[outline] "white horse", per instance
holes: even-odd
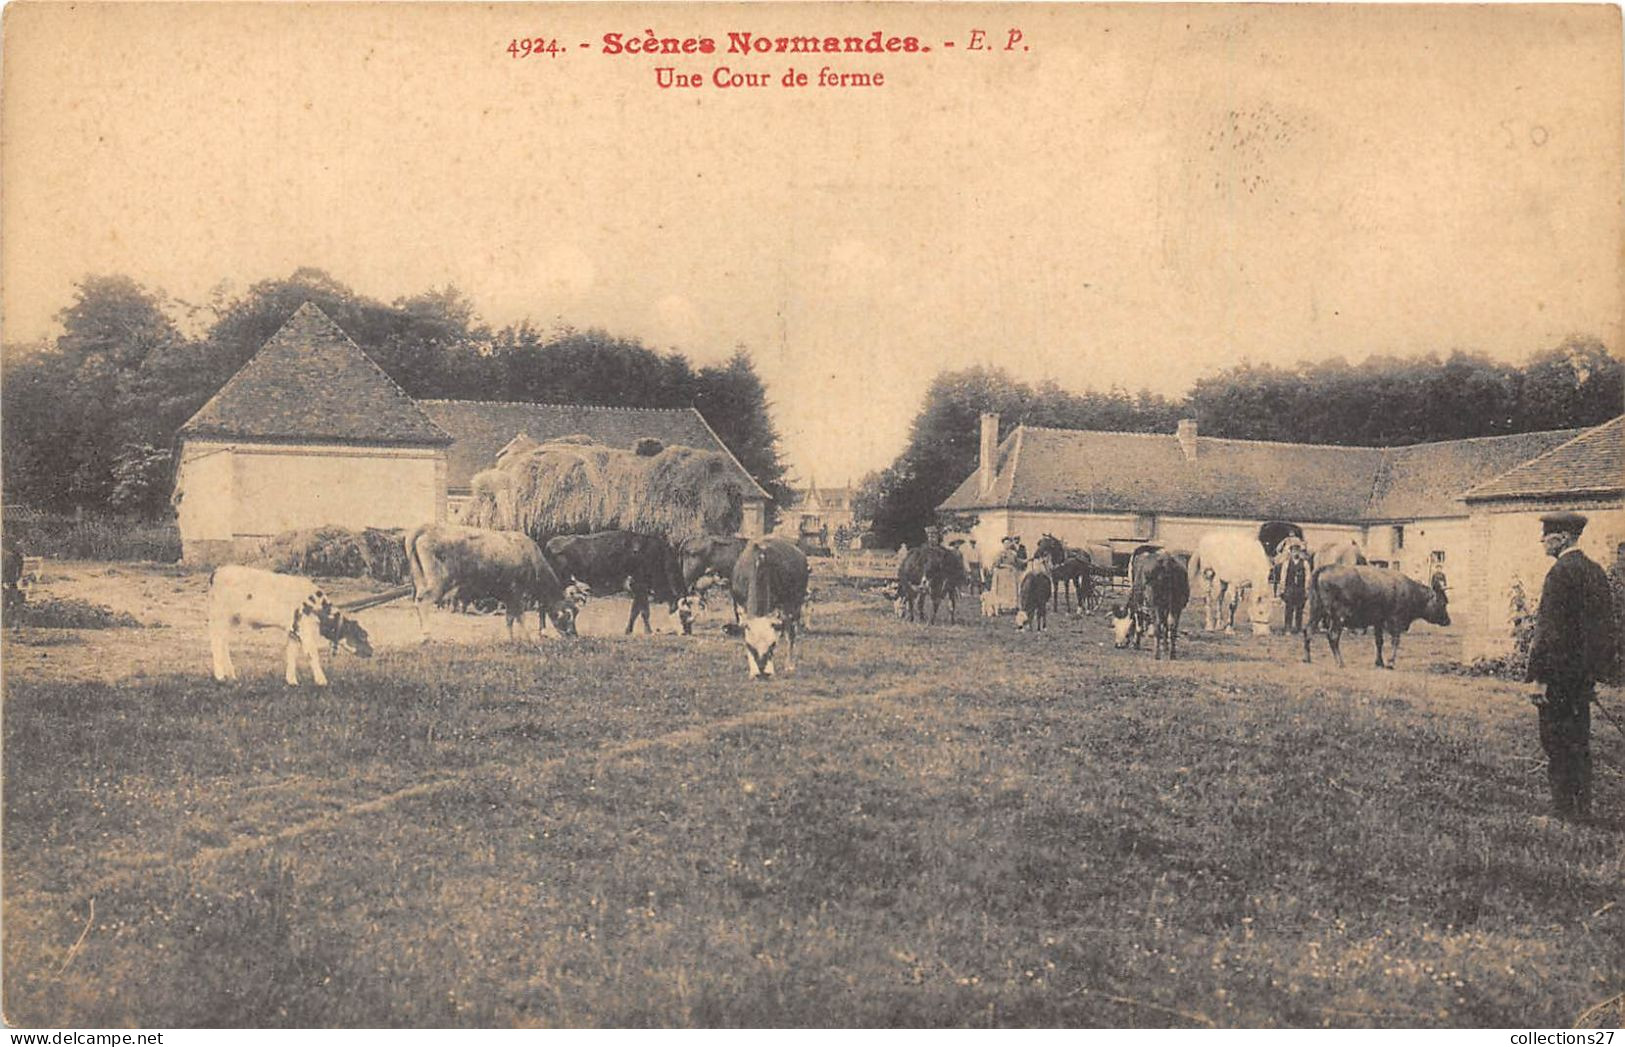
[[[1221,616],[1225,618],[1225,632],[1233,632],[1236,609],[1246,589],[1251,591],[1250,619],[1255,623],[1267,621],[1270,595],[1270,562],[1255,536],[1241,532],[1213,531],[1202,537],[1189,564],[1188,575],[1192,594],[1207,593],[1205,626],[1208,631],[1218,630]]]

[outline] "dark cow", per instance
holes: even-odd
[[[925,602],[928,595],[931,601],[930,623],[935,624],[944,597],[950,602],[950,622],[957,623],[957,591],[967,583],[963,560],[955,551],[937,545],[926,545],[911,550],[899,568],[897,585],[900,615],[910,621],[925,619]]]
[[[793,671],[795,640],[808,590],[810,570],[806,556],[793,543],[780,539],[767,538],[748,541],[731,571],[731,588],[735,599],[745,610],[744,636],[751,678],[756,679],[774,676],[773,655],[780,637],[786,640],[786,671]]]
[[[577,603],[567,592],[537,543],[522,533],[490,530],[446,524],[421,525],[407,533],[404,543],[414,589],[414,602],[425,642],[429,637],[425,614],[426,603],[440,604],[449,599],[498,599],[504,604],[510,640],[517,621],[524,632],[523,612],[531,606],[538,608],[539,624],[550,618],[561,635],[573,635]]]
[[[933,545],[925,548],[923,572],[925,592],[931,599],[930,623],[935,624],[941,602],[946,596],[950,607],[950,622],[957,625],[957,591],[968,583],[963,560],[956,552],[941,546]]]
[[[1187,566],[1177,555],[1164,551],[1156,552],[1145,574],[1145,584],[1152,617],[1152,628],[1155,634],[1154,657],[1159,660],[1165,641],[1170,660],[1175,660],[1179,619],[1190,598]]]
[[[1061,598],[1065,594],[1068,610],[1072,611],[1072,598],[1075,591],[1079,611],[1087,610],[1092,595],[1093,575],[1093,560],[1086,551],[1068,548],[1054,535],[1045,533],[1035,547],[1034,557],[1047,559],[1050,564],[1050,573],[1054,586],[1052,601],[1054,609],[1059,610]]]
[[[3,606],[0,606],[0,613],[9,620],[14,631],[21,627],[21,611],[25,603],[25,595],[22,590],[21,584],[25,569],[25,560],[21,549],[7,537],[3,542]]]
[[[1304,630],[1304,662],[1311,662],[1310,633],[1318,626],[1325,626],[1329,645],[1340,668],[1344,663],[1339,649],[1342,630],[1349,627],[1373,627],[1376,643],[1376,666],[1393,669],[1401,636],[1417,618],[1442,626],[1449,626],[1448,601],[1442,576],[1436,576],[1428,587],[1397,572],[1372,566],[1337,566],[1316,568],[1310,581],[1308,615]],[[1385,631],[1393,643],[1385,666],[1383,653]]]
[[[676,553],[682,584],[682,596],[686,598],[697,593],[702,594],[719,582],[725,591],[729,591],[733,568],[748,541],[745,537],[703,535],[686,538],[677,545]],[[733,602],[734,622],[737,627],[739,620],[739,608],[737,602]]]
[[[1020,581],[1017,613],[1015,621],[1017,630],[1024,630],[1030,622],[1036,632],[1047,629],[1047,615],[1053,592],[1053,583],[1045,559],[1035,558]]]
[[[626,591],[631,596],[632,604],[625,632],[631,634],[640,617],[647,633],[652,632],[650,617],[651,598],[663,602],[672,614],[677,614],[679,598],[685,594],[676,557],[665,538],[622,531],[605,531],[584,535],[559,536],[548,541],[544,550],[550,564],[561,579],[585,584],[594,595],[602,596]]]

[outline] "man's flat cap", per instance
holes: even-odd
[[[1543,528],[1543,535],[1560,532],[1578,535],[1582,533],[1588,521],[1585,515],[1575,512],[1564,511],[1545,514],[1540,518]]]

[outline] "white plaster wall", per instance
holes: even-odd
[[[1541,515],[1558,510],[1574,510],[1586,514],[1590,520],[1578,546],[1582,551],[1605,569],[1613,562],[1618,544],[1625,540],[1625,506],[1618,499],[1605,502],[1511,503],[1476,509],[1473,516],[1474,536],[1482,543],[1481,562],[1473,564],[1467,602],[1470,627],[1466,647],[1467,658],[1504,655],[1511,647],[1510,593],[1514,582],[1521,583],[1531,610],[1536,607],[1545,576],[1553,561],[1543,553]]]
[[[183,543],[203,541],[222,541],[232,538],[234,471],[231,445],[223,442],[184,439],[176,478],[177,522]]]
[[[299,445],[238,445],[231,457],[234,463],[232,532],[236,537],[271,536],[289,530],[327,525],[358,529],[364,527],[409,527],[436,520],[445,498],[437,462],[445,456],[438,450]]]

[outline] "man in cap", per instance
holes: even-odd
[[[1540,741],[1548,757],[1548,775],[1554,807],[1559,817],[1588,818],[1591,794],[1590,711],[1597,679],[1613,679],[1615,655],[1610,587],[1604,571],[1575,547],[1588,519],[1574,512],[1557,512],[1542,516],[1544,551],[1554,559],[1543,586],[1525,680],[1547,684],[1545,694],[1531,699],[1538,708]]]

